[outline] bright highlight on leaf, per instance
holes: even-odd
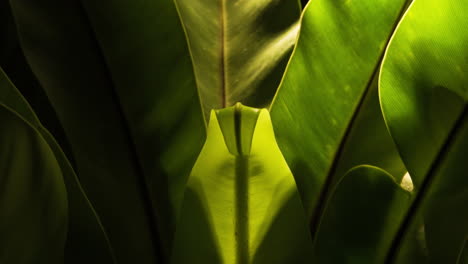
[[[414,189],[413,183],[410,175],[408,171],[407,173],[405,173],[401,181],[400,186],[404,189],[410,192]]]
[[[232,107],[211,112],[206,142],[193,169],[188,182],[172,253],[172,263],[306,263],[311,253],[311,242],[302,205],[296,187],[294,179],[276,143],[268,110],[246,107],[238,104]]]

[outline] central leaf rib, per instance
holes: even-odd
[[[226,93],[227,88],[226,75],[227,75],[226,68],[226,47],[225,42],[226,44],[225,27],[225,0],[220,0],[220,41],[221,39],[220,48],[220,84],[221,104],[222,108],[227,107],[227,91]]]

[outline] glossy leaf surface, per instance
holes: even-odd
[[[417,196],[394,244],[394,249],[389,256],[389,263],[405,261],[407,249],[411,246],[409,234],[418,228],[417,219],[423,219],[424,223],[425,239],[427,243],[427,254],[431,263],[456,263],[463,249],[468,233],[468,214],[466,208],[468,201],[468,183],[466,175],[467,167],[466,158],[467,154],[468,116],[467,110],[468,80],[466,73],[468,66],[466,55],[468,51],[468,33],[462,26],[468,24],[467,7],[464,1],[441,1],[428,0],[414,2],[405,16],[391,42],[382,67],[380,81],[380,95],[383,112],[388,126],[415,185]]]
[[[37,130],[48,144],[60,166],[62,176],[66,187],[68,206],[68,226],[67,241],[65,247],[65,259],[67,263],[80,263],[94,261],[98,260],[102,263],[113,263],[115,259],[106,234],[97,215],[82,189],[78,179],[74,172],[72,167],[58,144],[50,133],[42,125],[29,105],[0,68],[0,102],[23,118],[33,127]]]
[[[410,192],[402,188],[395,181],[391,175],[380,169],[369,166],[359,166],[349,171],[339,183],[332,195],[318,231],[314,252],[316,257],[315,263],[328,264],[345,263],[383,263],[396,233],[410,204]]]
[[[207,140],[193,169],[186,190],[172,254],[172,263],[306,263],[310,260],[311,242],[303,209],[293,177],[276,143],[268,111],[236,105],[236,106],[212,112],[208,128]],[[247,139],[251,138],[251,151],[237,152],[229,146],[238,146],[244,150],[250,148]],[[287,240],[287,246],[283,245]]]
[[[29,125],[21,118],[2,104],[0,104],[0,216],[0,262],[24,264],[31,263],[47,263],[58,264],[63,262],[63,255],[67,233],[67,196],[60,168],[51,149],[38,131]]]
[[[299,39],[271,109],[272,120],[277,133],[278,143],[296,179],[305,209],[308,217],[319,217],[320,213],[314,214],[314,210],[319,210],[317,206],[325,201],[324,194],[329,188],[338,159],[356,114],[360,110],[361,100],[368,90],[384,49],[405,4],[403,0],[365,1],[354,0],[340,1],[315,0],[309,3],[303,12]],[[318,220],[312,220],[312,225],[316,226]],[[312,234],[316,228],[312,226]]]
[[[231,106],[238,102],[257,107],[264,107],[269,105],[276,90],[297,36],[298,23],[300,8],[298,1],[286,0],[243,0],[239,1],[221,0],[175,0],[180,14],[181,20],[185,28],[190,49],[199,92],[206,120],[208,121],[211,109],[216,109]]]

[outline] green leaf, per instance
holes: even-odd
[[[389,255],[389,262],[405,262],[410,242],[410,233],[419,228],[417,219],[424,219],[425,239],[427,243],[427,253],[431,263],[456,263],[468,235],[468,212],[465,207],[468,202],[468,180],[466,176],[467,166],[466,160],[468,145],[468,78],[465,71],[468,67],[466,56],[468,49],[468,31],[460,25],[468,24],[467,7],[464,1],[443,1],[428,0],[414,2],[399,26],[386,53],[380,79],[380,94],[382,107],[385,119],[414,183],[417,195]]]
[[[40,87],[39,83],[32,72],[25,58],[20,45],[15,23],[8,0],[0,0],[0,16],[2,20],[0,22],[0,38],[2,41],[0,44],[0,66],[21,93],[28,101],[28,102],[41,119],[41,123],[54,135],[54,137],[61,146],[64,152],[70,155],[70,149],[62,128],[52,107],[44,92]]]
[[[240,1],[218,0],[211,1],[193,0],[174,0],[177,4],[181,20],[185,28],[190,49],[200,97],[204,111],[205,119],[209,119],[211,110],[231,106],[238,102],[257,107],[264,107],[269,105],[277,87],[296,39],[300,12],[300,6],[297,1],[285,0],[262,0]]]
[[[60,168],[54,156],[53,152],[37,130],[32,127],[24,120],[0,102],[0,216],[0,262],[24,264],[31,263],[63,263],[63,255],[67,232],[67,195]]]
[[[366,98],[371,92],[373,80],[384,50],[405,5],[405,0],[362,1],[358,0],[341,1],[313,0],[307,5],[303,13],[299,39],[271,109],[272,120],[277,133],[278,143],[293,173],[299,188],[307,216],[311,219],[311,231],[314,235],[333,182],[335,184],[340,176],[335,173],[352,129],[355,124]]]
[[[114,256],[106,234],[102,226],[100,221],[88,199],[83,191],[78,179],[65,155],[58,144],[50,133],[43,126],[29,105],[10,81],[0,67],[0,102],[23,118],[40,133],[51,149],[60,167],[67,191],[68,209],[68,228],[67,241],[65,247],[65,259],[67,263],[80,263],[94,261],[98,261],[101,263],[114,263]]]
[[[400,157],[396,147],[388,131],[381,111],[378,93],[378,79],[377,75],[373,80],[367,95],[363,100],[360,111],[357,113],[352,127],[350,127],[348,136],[344,144],[339,160],[337,160],[336,170],[332,177],[333,185],[353,167],[364,164],[369,164],[383,169],[393,176],[397,182],[400,182],[407,171]]]
[[[330,199],[317,234],[317,240],[314,250],[316,259],[315,263],[325,264],[330,263],[362,263],[383,263],[387,252],[396,233],[410,204],[410,193],[399,186],[390,174],[378,168],[369,166],[359,166],[349,171],[338,184]]]
[[[45,90],[63,126],[71,146],[76,163],[76,171],[84,188],[101,219],[120,262],[156,263],[156,258],[164,259],[169,252],[178,211],[188,176],[202,145],[205,134],[204,123],[184,34],[174,4],[171,0],[157,1],[69,1],[47,0],[39,4],[28,1],[11,1],[23,48],[29,63]]]
[[[303,209],[293,177],[276,143],[268,111],[243,106],[238,105],[211,113],[206,142],[194,166],[188,182],[172,253],[172,263],[306,263],[310,260],[311,242]]]

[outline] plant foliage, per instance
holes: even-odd
[[[0,0],[0,263],[13,264],[34,263],[174,263],[333,263],[468,263],[468,163],[468,116],[467,111],[468,89],[468,7],[464,0],[319,0],[303,1],[281,0],[183,0],[133,1],[51,0]]]

